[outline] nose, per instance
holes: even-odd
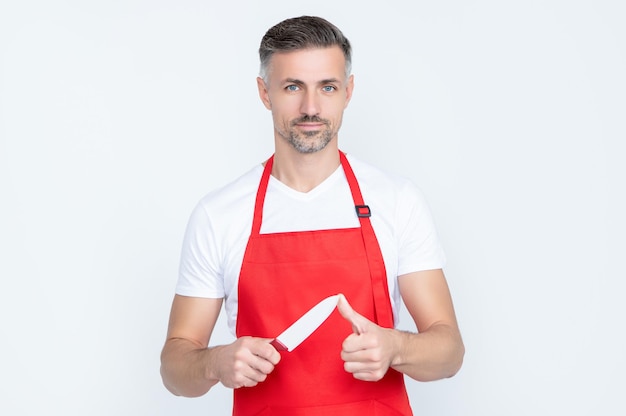
[[[315,91],[308,91],[302,95],[302,99],[300,108],[300,112],[305,115],[312,116],[318,115],[320,111],[319,104],[319,97]]]

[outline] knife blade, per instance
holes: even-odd
[[[340,295],[333,295],[324,299],[314,306],[274,339],[271,343],[278,351],[286,351],[291,352],[315,331],[330,315],[336,306]]]

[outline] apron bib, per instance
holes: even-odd
[[[344,229],[260,234],[264,200],[273,163],[273,156],[266,163],[257,194],[252,229],[243,259],[238,288],[238,312],[236,328],[237,337],[248,336],[274,338],[298,318],[325,297],[342,292],[356,311],[381,326],[393,328],[393,318],[384,263],[380,249],[369,219],[370,210],[363,202],[358,183],[345,156],[340,152],[341,163],[350,187],[361,227]],[[384,378],[377,382],[359,381],[345,371],[340,355],[342,342],[352,332],[351,325],[335,310],[316,331],[292,352],[282,352],[280,362],[266,380],[254,387],[234,390],[233,416],[270,415],[300,416],[367,415],[412,415],[402,374],[390,368]]]

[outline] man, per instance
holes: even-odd
[[[161,372],[165,386],[175,395],[200,396],[218,382],[234,390],[234,415],[291,415],[412,414],[406,393],[403,373],[416,380],[433,380],[453,376],[461,366],[464,350],[442,266],[444,259],[431,218],[420,192],[408,181],[383,172],[339,151],[338,136],[343,114],[353,94],[350,44],[339,30],[324,19],[307,16],[285,20],[269,30],[260,44],[261,75],[257,80],[260,99],[273,116],[275,155],[232,183],[204,197],[193,212],[185,236],[177,293],[173,302],[167,339],[163,349]],[[292,352],[277,351],[270,341],[311,307],[327,296],[342,293],[336,311],[308,338]],[[237,338],[234,343],[206,348],[224,299],[229,326]],[[393,329],[403,300],[420,333],[410,333]]]

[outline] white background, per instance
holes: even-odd
[[[257,46],[266,29],[284,18],[305,14],[322,15],[339,26],[353,43],[356,90],[340,135],[341,148],[367,161],[411,178],[422,188],[432,208],[449,260],[447,272],[467,350],[464,367],[455,378],[433,383],[407,382],[413,406],[418,415],[625,415],[624,268],[626,213],[624,151],[626,103],[626,7],[622,1],[457,1],[419,2],[257,1],[219,3],[208,1],[1,1],[0,12],[0,413],[4,415],[73,414],[96,415],[227,415],[230,410],[230,391],[218,387],[198,400],[173,397],[160,383],[159,360],[176,279],[180,246],[188,215],[200,196],[236,177],[272,153],[271,118],[256,96]],[[229,340],[221,322],[216,342]]]

